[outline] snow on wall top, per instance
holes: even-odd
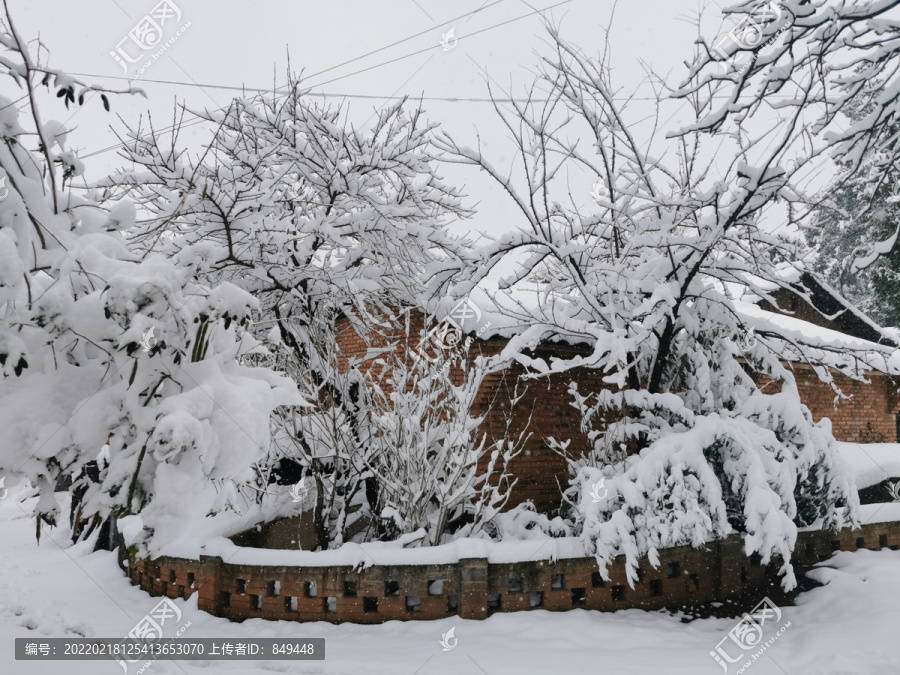
[[[875,485],[889,478],[900,478],[900,443],[881,443],[861,444],[845,442],[838,442],[838,447],[841,458],[855,476],[857,489],[862,489]]]
[[[206,539],[183,539],[177,546],[166,546],[165,555],[197,560],[200,555],[217,556],[229,564],[262,566],[323,567],[337,566],[363,568],[372,566],[454,564],[463,558],[483,558],[494,564],[586,558],[583,542],[577,537],[552,537],[536,534],[534,539],[502,541],[498,542],[470,538],[457,540],[443,545],[412,548],[403,547],[418,534],[413,533],[393,542],[368,542],[363,544],[347,543],[337,549],[322,551],[280,550],[240,547],[224,537],[217,536]],[[900,521],[900,503],[862,505],[858,511],[862,524]],[[799,529],[806,531],[822,529],[814,525]]]

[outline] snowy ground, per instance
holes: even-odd
[[[327,659],[323,662],[289,662],[157,661],[146,674],[276,673],[381,674],[415,675],[446,674],[564,673],[713,674],[724,672],[709,654],[735,624],[734,619],[705,619],[683,624],[678,616],[632,610],[610,613],[577,610],[561,613],[542,611],[494,616],[483,622],[458,620],[391,622],[373,627],[252,620],[237,625],[196,610],[196,601],[178,600],[191,637],[325,637]],[[34,521],[26,515],[32,500],[19,505],[16,491],[12,490],[0,504],[0,674],[100,675],[122,673],[118,664],[100,661],[25,663],[12,660],[15,637],[120,637],[158,601],[130,585],[117,566],[113,553],[90,553],[83,547],[68,547],[63,529],[46,530],[39,545],[34,540]],[[900,602],[900,551],[840,553],[813,574],[826,585],[800,596],[797,607],[784,607],[781,622],[791,621],[791,627],[746,671],[755,675],[894,674],[900,672],[900,654],[896,648],[900,620],[895,612]],[[438,640],[453,626],[459,643],[452,651],[443,652]]]

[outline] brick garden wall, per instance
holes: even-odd
[[[684,547],[660,551],[660,567],[654,570],[646,559],[640,562],[641,580],[632,590],[626,583],[624,557],[617,558],[608,570],[612,580],[603,583],[594,558],[493,564],[482,558],[441,565],[373,566],[362,570],[346,567],[241,566],[203,555],[199,560],[166,557],[138,560],[123,546],[119,546],[119,561],[134,583],[153,595],[188,598],[197,592],[199,609],[234,621],[255,618],[307,621],[378,623],[390,620],[436,619],[451,616],[481,620],[495,612],[584,608],[605,611],[627,608],[658,609],[702,606],[715,601],[752,608],[765,594],[777,602],[782,596],[775,572],[778,561],[766,566],[743,555],[741,538],[735,535],[701,550]],[[560,376],[520,382],[521,366],[516,365],[487,377],[473,412],[487,415],[481,429],[492,439],[501,437],[509,414],[514,432],[523,428],[529,417],[531,436],[523,452],[508,468],[518,479],[509,506],[531,499],[539,510],[552,511],[560,505],[559,486],[565,486],[568,475],[565,461],[548,448],[544,438],[572,439],[573,448],[587,445],[567,389],[574,379],[583,393],[608,387],[595,371],[575,370]],[[897,441],[896,416],[900,407],[896,381],[884,375],[870,373],[868,385],[836,375],[838,385],[853,398],[835,403],[834,393],[804,364],[792,364],[801,395],[816,420],[830,418],[836,439],[854,442]],[[867,525],[858,530],[800,533],[792,560],[799,579],[808,568],[839,550],[900,548],[900,522]],[[338,340],[344,355],[363,355],[368,345],[344,321]],[[487,356],[502,351],[505,339],[476,340],[472,349]],[[510,414],[508,400],[517,381],[527,386],[526,394]],[[422,326],[421,316],[411,316],[409,336],[415,346]],[[543,357],[573,348],[555,347],[536,352]],[[778,391],[771,382],[764,391]],[[406,337],[399,335],[399,351]]]
[[[256,618],[276,620],[378,623],[390,620],[424,620],[458,616],[465,619],[484,619],[494,613],[543,609],[558,611],[580,608],[607,611],[629,608],[673,610],[722,602],[738,609],[753,607],[765,594],[780,605],[786,601],[776,578],[777,560],[766,566],[744,555],[741,536],[737,535],[709,544],[704,550],[682,547],[659,551],[660,566],[654,570],[646,559],[640,561],[640,579],[633,590],[626,582],[624,559],[621,555],[609,568],[610,582],[602,581],[594,558],[494,564],[485,559],[465,559],[453,564],[373,566],[362,570],[349,567],[257,566],[225,563],[218,557],[201,556],[199,560],[168,557],[139,560],[123,545],[119,546],[119,563],[133,583],[152,595],[189,598],[197,593],[199,609],[235,621]],[[868,524],[857,530],[800,532],[792,559],[798,579],[817,562],[827,559],[837,550],[900,548],[900,522]]]

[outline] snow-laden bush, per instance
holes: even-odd
[[[141,512],[145,526],[144,543],[157,548],[178,537],[192,518],[221,507],[196,485],[219,479],[246,479],[253,461],[266,455],[270,441],[269,416],[274,407],[299,401],[293,383],[271,372],[238,365],[239,356],[257,344],[242,331],[258,302],[233,284],[203,285],[186,269],[160,253],[141,256],[129,250],[122,232],[135,224],[135,206],[127,200],[110,201],[98,190],[75,190],[71,182],[83,172],[81,162],[65,148],[65,129],[59,122],[42,123],[35,100],[40,84],[54,85],[66,105],[100,90],[35,62],[8,17],[0,39],[7,52],[0,68],[26,90],[26,116],[20,116],[14,101],[0,96],[0,168],[5,189],[0,197],[0,423],[0,473],[28,479],[41,493],[34,515],[53,525],[59,515],[53,491],[59,477],[77,477],[86,463],[94,460],[108,439],[109,447],[97,484],[85,477],[74,488],[85,488],[80,514],[95,520]]]
[[[438,545],[452,532],[454,538],[477,534],[502,511],[516,482],[509,474],[508,463],[519,454],[529,434],[527,428],[514,437],[508,423],[502,437],[488,441],[487,434],[479,428],[493,405],[488,405],[475,416],[476,402],[487,371],[486,359],[481,356],[472,358],[463,350],[433,363],[425,359],[412,359],[406,354],[376,360],[367,372],[365,389],[370,409],[370,435],[368,443],[372,450],[366,461],[378,487],[379,517],[387,531],[395,536],[422,530],[427,533],[429,544]],[[507,410],[512,410],[521,398],[514,395]]]
[[[569,460],[576,477],[565,494],[569,515],[588,552],[601,560],[601,575],[617,554],[625,553],[629,583],[637,581],[637,559],[646,556],[656,566],[659,550],[687,544],[697,547],[735,532],[744,533],[746,553],[760,552],[764,565],[774,555],[781,556],[785,587],[793,587],[797,583],[789,563],[799,527],[815,524],[832,530],[856,522],[858,501],[855,488],[839,470],[836,447],[827,419],[816,425],[791,384],[778,394],[762,394],[740,366],[723,362],[722,367],[734,378],[735,386],[720,389],[723,378],[715,378],[706,386],[693,388],[690,394],[703,394],[708,404],[694,411],[686,403],[687,394],[651,394],[644,391],[604,392],[584,398],[572,390],[586,428],[594,442],[592,452]],[[641,412],[595,429],[593,423],[602,415],[624,410]],[[645,447],[636,454],[621,453],[621,447],[639,441]],[[565,454],[566,449],[556,442],[556,448]]]
[[[375,535],[368,495],[372,490],[372,475],[366,464],[366,457],[373,451],[366,441],[369,436],[367,408],[364,403],[364,378],[356,367],[356,359],[351,359],[342,367],[334,317],[316,316],[311,324],[303,327],[304,343],[309,349],[314,349],[317,366],[314,372],[297,356],[292,336],[297,328],[287,321],[279,322],[284,334],[274,327],[264,341],[268,352],[266,359],[274,369],[284,372],[298,384],[304,406],[280,406],[273,417],[274,443],[267,458],[260,466],[263,482],[266,486],[275,466],[291,461],[303,471],[302,486],[309,496],[299,503],[302,510],[310,507],[320,549],[337,548],[347,541],[362,541]]]
[[[336,548],[346,541],[390,540],[420,532],[415,541],[431,545],[466,536],[487,536],[484,529],[497,518],[511,494],[515,481],[509,474],[507,464],[520,453],[529,428],[513,431],[508,413],[505,426],[490,439],[480,428],[486,415],[497,409],[510,410],[521,398],[516,391],[498,407],[498,393],[478,400],[488,367],[484,357],[473,357],[460,347],[439,354],[436,360],[422,358],[421,351],[409,349],[408,329],[399,343],[382,335],[389,346],[371,349],[368,355],[356,355],[341,365],[338,344],[323,338],[332,332],[319,321],[314,324],[325,331],[315,340],[326,377],[318,387],[309,387],[309,378],[295,368],[292,360],[277,357],[286,347],[273,335],[269,343],[274,368],[284,368],[297,380],[306,404],[277,409],[276,453],[268,461],[284,458],[298,462],[304,469],[304,484],[313,493],[300,508],[310,508],[321,548]]]

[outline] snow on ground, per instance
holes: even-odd
[[[195,600],[176,600],[191,625],[184,637],[325,637],[325,662],[292,662],[156,661],[146,674],[180,675],[293,673],[430,675],[434,674],[579,673],[711,675],[724,672],[709,654],[736,623],[735,619],[704,619],[682,624],[680,615],[635,610],[607,613],[580,610],[558,613],[543,611],[496,615],[482,622],[450,618],[438,621],[389,622],[378,626],[342,625],[251,620],[238,625],[199,611]],[[159,601],[127,583],[112,553],[90,553],[86,546],[69,547],[65,528],[46,529],[39,545],[34,540],[34,522],[28,516],[34,500],[19,504],[19,490],[10,490],[0,509],[0,674],[101,675],[123,673],[117,663],[100,661],[25,663],[12,660],[14,637],[121,637]],[[792,624],[746,672],[759,675],[897,674],[900,670],[896,639],[900,623],[895,617],[900,598],[900,551],[838,553],[812,573],[824,586],[801,595],[795,607],[784,607],[782,620]],[[453,626],[458,646],[444,653],[438,640]],[[893,505],[881,505],[880,521]]]

